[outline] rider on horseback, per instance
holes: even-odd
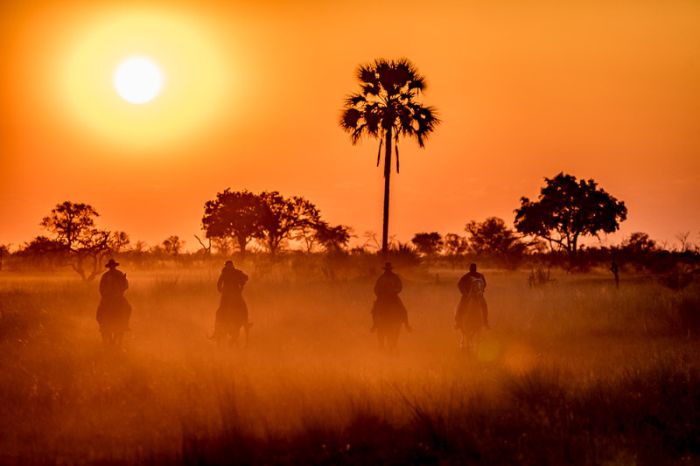
[[[123,335],[129,329],[129,321],[131,313],[131,306],[124,296],[125,292],[129,286],[126,274],[116,269],[120,265],[114,259],[110,259],[105,266],[108,270],[102,275],[99,286],[99,290],[101,297],[96,316],[105,345],[120,347]]]
[[[484,275],[478,272],[476,264],[472,263],[469,268],[469,272],[462,276],[458,283],[458,287],[462,295],[455,317],[455,328],[460,329],[464,315],[468,311],[470,303],[474,303],[481,311],[481,326],[489,329],[488,318],[488,311],[487,304],[483,295],[486,287],[486,281]]]
[[[407,330],[411,330],[408,320],[407,311],[399,295],[402,289],[402,283],[400,277],[392,271],[392,267],[391,263],[387,262],[384,267],[384,273],[378,278],[374,288],[376,299],[372,309],[373,324],[372,331],[375,331],[382,322],[388,319],[397,321],[404,325]]]
[[[243,272],[235,267],[232,261],[228,260],[225,265],[217,282],[217,288],[221,295],[220,305],[217,310],[216,317],[214,339],[222,339],[228,336],[237,337],[241,326],[247,331],[251,324],[248,322],[248,308],[242,296],[242,290],[249,277]]]

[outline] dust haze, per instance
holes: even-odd
[[[252,321],[249,344],[217,345],[211,338],[219,297],[215,284],[224,261],[216,259],[143,265],[126,262],[122,265],[131,285],[126,295],[133,308],[129,331],[120,350],[103,347],[94,314],[99,298],[96,282],[84,282],[69,272],[4,274],[0,285],[2,365],[0,457],[4,463],[23,462],[63,464],[102,462],[220,464],[265,463],[308,463],[360,464],[368,462],[429,463],[444,460],[490,464],[509,463],[527,456],[529,464],[562,463],[588,464],[616,458],[626,464],[656,464],[653,458],[698,458],[698,339],[688,338],[682,318],[682,307],[697,306],[698,290],[694,284],[678,293],[641,273],[626,273],[618,290],[604,268],[577,275],[553,269],[546,285],[528,285],[529,270],[480,269],[486,275],[491,330],[482,333],[473,352],[461,351],[453,322],[459,294],[456,284],[465,269],[444,264],[397,266],[413,332],[402,332],[396,352],[381,351],[371,328],[372,288],[382,266],[375,256],[351,257],[332,263],[325,256],[298,254],[276,260],[254,255],[235,264],[250,277],[243,293]]]

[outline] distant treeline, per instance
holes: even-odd
[[[99,213],[89,204],[66,201],[55,206],[40,223],[47,233],[18,246],[0,245],[0,267],[7,269],[72,267],[84,280],[91,280],[101,272],[104,261],[109,257],[118,257],[138,265],[172,261],[184,263],[214,257],[261,255],[278,260],[283,255],[312,254],[338,258],[343,257],[379,255],[381,243],[374,231],[356,235],[349,226],[328,224],[314,203],[300,196],[286,197],[275,190],[256,193],[226,189],[205,203],[202,221],[202,234],[192,236],[198,250],[185,252],[185,240],[175,235],[168,236],[159,244],[150,246],[142,241],[132,241],[127,232],[103,230],[97,224]],[[418,232],[409,242],[401,243],[392,238],[387,258],[405,265],[431,264],[459,267],[470,261],[476,261],[486,266],[513,269],[527,265],[533,267],[561,266],[571,270],[583,270],[615,262],[618,266],[655,273],[666,273],[680,265],[693,271],[700,258],[700,247],[691,240],[689,233],[678,235],[678,244],[673,248],[658,243],[642,232],[633,233],[616,246],[581,246],[579,238],[617,231],[627,212],[625,206],[596,185],[593,180],[578,180],[570,175],[560,174],[551,179],[545,178],[546,184],[535,202],[523,197],[511,228],[503,219],[495,217],[467,222],[462,233]]]

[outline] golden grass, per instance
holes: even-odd
[[[456,271],[404,271],[404,297],[415,332],[401,335],[399,355],[381,354],[369,330],[372,278],[359,273],[334,281],[323,280],[322,274],[281,266],[272,269],[246,264],[251,279],[245,293],[254,325],[249,349],[217,348],[209,339],[218,297],[214,284],[219,267],[128,272],[131,287],[127,295],[134,310],[123,354],[103,351],[94,317],[98,296],[95,283],[85,284],[71,276],[3,275],[0,284],[0,463],[27,462],[65,464],[106,462],[277,463],[458,462],[517,463],[566,462],[589,464],[605,461],[638,464],[648,431],[631,428],[641,422],[626,410],[640,399],[655,407],[659,420],[680,411],[679,424],[664,427],[699,433],[700,399],[685,392],[698,391],[698,341],[686,339],[674,313],[680,298],[698,294],[694,288],[677,295],[643,278],[628,279],[617,291],[606,274],[558,275],[554,284],[529,290],[525,272],[486,271],[492,330],[483,336],[476,356],[460,353],[451,320],[458,299]],[[669,441],[656,441],[660,460],[700,459],[700,444],[673,433]],[[532,446],[518,435],[528,432],[538,438]],[[629,431],[614,433],[615,418]],[[593,430],[588,438],[580,432],[587,421]],[[630,396],[632,383],[641,386],[639,395]],[[594,413],[606,422],[586,417],[585,413]]]

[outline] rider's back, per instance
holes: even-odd
[[[374,293],[378,298],[389,297],[395,297],[402,291],[402,284],[398,275],[390,271],[385,271],[377,280],[374,289]]]
[[[227,294],[230,293],[240,293],[248,279],[247,275],[238,269],[232,268],[224,268],[218,281],[217,286],[220,292]]]
[[[459,281],[458,286],[460,290],[463,295],[472,295],[481,296],[485,290],[486,284],[485,278],[482,273],[476,272],[472,272],[470,271],[463,276]]]
[[[128,282],[124,273],[115,269],[110,269],[102,275],[100,282],[100,294],[104,297],[113,297],[122,295],[128,288]]]

